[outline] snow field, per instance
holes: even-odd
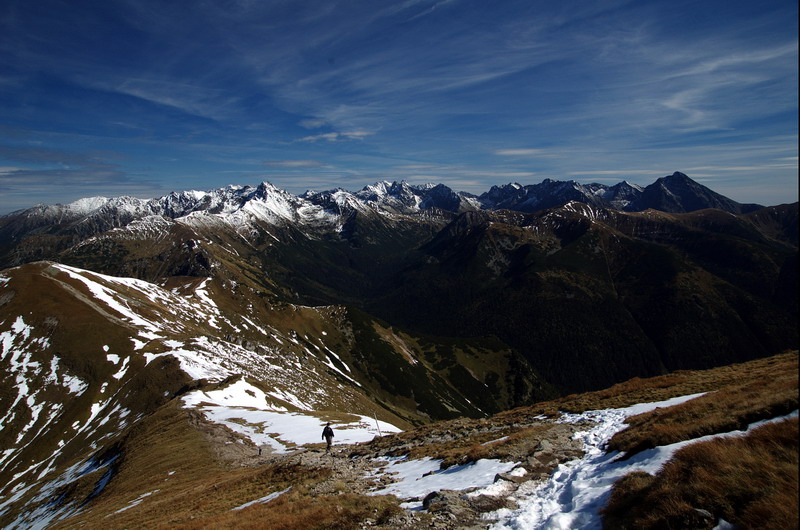
[[[286,453],[300,446],[322,442],[321,436],[322,428],[326,422],[310,412],[290,412],[282,406],[276,405],[268,394],[248,383],[243,378],[222,389],[206,392],[197,390],[183,397],[184,407],[194,407],[203,412],[207,419],[226,426],[235,432],[244,435],[257,446],[268,446],[277,453]],[[385,422],[376,423],[374,419],[364,416],[352,414],[357,419],[347,422],[331,422],[335,433],[334,442],[351,444],[368,441],[378,435],[378,426],[382,433],[400,432],[398,428]],[[295,397],[284,393],[285,402],[300,401]]]
[[[246,503],[232,509],[231,511],[240,510],[255,504],[260,503],[267,503],[271,501],[285,493],[291,490],[291,486],[281,491],[272,493],[266,496]]]

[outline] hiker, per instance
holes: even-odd
[[[334,434],[332,428],[330,427],[330,423],[327,423],[323,430],[322,434],[322,438],[326,440],[326,453],[330,452],[332,441]]]

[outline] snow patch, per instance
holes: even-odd
[[[392,494],[402,499],[421,499],[431,492],[444,489],[460,491],[465,489],[486,487],[494,483],[495,476],[500,473],[507,473],[519,464],[512,462],[502,462],[498,460],[483,459],[467,464],[450,467],[444,470],[440,470],[441,460],[426,457],[420,460],[400,461],[390,462],[382,473],[394,474],[399,481],[390,485],[383,489],[371,492],[370,495],[383,495]],[[416,500],[404,505],[408,508],[421,508],[421,500]]]
[[[231,511],[240,510],[255,504],[260,503],[267,503],[271,501],[285,493],[291,490],[291,486],[281,491],[272,493],[266,496],[249,502],[241,505],[232,509]]]

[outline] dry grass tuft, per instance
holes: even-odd
[[[670,528],[687,527],[700,509],[710,512],[715,519],[721,518],[741,528],[798,528],[798,420],[796,418],[759,427],[746,436],[728,437],[690,445],[678,451],[655,477],[643,472],[632,473],[615,484],[608,506],[602,510],[605,528],[612,529],[643,528]]]
[[[795,379],[798,368],[798,351],[792,351],[770,357],[706,370],[682,370],[651,378],[634,378],[600,391],[568,396],[554,401],[560,410],[578,413],[588,410],[625,407],[638,403],[658,401],[678,396],[711,391],[756,379],[795,374]]]
[[[661,409],[628,418],[629,427],[615,435],[609,443],[609,449],[625,452],[629,456],[644,450],[706,435],[741,429],[754,422],[787,414],[798,408],[797,356],[794,361],[775,365],[759,374],[751,374],[751,380],[730,386],[682,404],[665,409]]]

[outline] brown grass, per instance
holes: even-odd
[[[491,419],[495,422],[505,422],[509,425],[531,423],[534,417],[541,415],[553,418],[558,417],[561,411],[579,413],[591,410],[626,407],[639,403],[662,401],[674,397],[704,392],[709,392],[761,378],[767,378],[780,374],[797,377],[798,367],[798,351],[792,351],[766,358],[707,370],[684,370],[650,378],[635,378],[602,390],[566,396],[558,399],[529,406],[521,407],[499,413]]]
[[[653,411],[628,418],[629,427],[615,435],[609,443],[609,449],[621,451],[630,456],[640,451],[706,435],[741,429],[756,421],[784,415],[798,408],[798,382],[797,359],[796,355],[791,362],[768,365],[757,373],[750,373],[748,381],[743,375],[741,384],[732,385],[717,391],[673,407]]]
[[[678,396],[711,391],[744,381],[784,374],[793,374],[797,378],[798,362],[798,351],[792,351],[766,358],[707,370],[682,370],[651,378],[635,378],[600,391],[568,396],[554,401],[560,410],[578,413],[588,410],[625,407],[638,403],[658,401]]]
[[[722,438],[690,445],[678,451],[655,477],[643,472],[630,473],[615,485],[608,506],[602,510],[605,529],[618,529],[676,528],[686,527],[696,509],[702,509],[741,528],[798,528],[798,422],[796,418],[762,426],[745,436]]]
[[[259,503],[241,510],[227,512],[175,526],[174,528],[188,530],[206,528],[231,528],[285,530],[304,529],[349,529],[367,526],[366,520],[370,520],[372,524],[381,524],[402,511],[394,498],[357,495],[330,495],[310,497],[297,492],[290,491],[265,504]]]
[[[173,402],[138,423],[123,441],[119,472],[103,494],[92,501],[92,509],[54,526],[101,528],[146,528],[167,527],[190,528],[354,528],[380,524],[398,510],[395,498],[340,494],[330,468],[275,464],[231,469],[213,458],[211,445],[187,418],[188,412]],[[509,411],[484,420],[458,419],[432,424],[353,447],[351,455],[399,452],[412,458],[431,457],[444,459],[443,467],[485,458],[525,459],[550,427],[534,418],[539,414],[556,415],[559,410],[583,410],[627,405],[644,401],[655,401],[679,395],[728,387],[714,395],[728,395],[743,407],[726,415],[740,420],[752,413],[775,412],[774,404],[797,402],[797,352],[705,372],[681,372],[651,379],[638,379],[601,391]],[[652,490],[659,479],[646,475],[626,479],[619,493],[614,493],[626,510],[617,510],[627,522],[627,512],[643,505],[640,496]],[[702,409],[677,408],[674,421],[664,422],[667,411],[642,419],[640,431],[657,430],[660,424],[695,427]],[[777,497],[782,491],[796,491],[796,472],[793,490],[784,482],[773,492],[748,502],[748,514],[758,514],[773,502],[790,503]],[[674,514],[692,507],[712,508],[687,495],[663,498]],[[291,486],[291,490],[272,501],[232,512],[232,508]],[[130,501],[157,488],[142,504],[119,513],[113,513],[130,505]],[[717,474],[733,474],[731,480],[749,483],[742,472],[737,474],[722,465]],[[781,461],[764,449],[758,459]],[[715,407],[725,415],[729,403]],[[708,398],[708,410],[714,409],[715,399]],[[754,489],[770,489],[754,481]],[[678,412],[689,417],[688,421],[680,419]],[[692,465],[703,467],[707,464],[699,461]],[[737,456],[733,460],[746,461],[745,457]],[[736,521],[748,521],[743,514]]]
[[[80,523],[87,527],[148,528],[164,525],[171,526],[224,513],[250,500],[259,498],[292,486],[298,495],[331,475],[331,469],[277,463],[263,467],[228,468],[213,457],[212,447],[200,432],[191,427],[187,411],[180,408],[176,401],[161,409],[132,429],[119,445],[121,453],[119,471],[103,493],[93,501],[93,509],[61,523],[68,528]],[[151,493],[140,506],[131,507],[131,501],[147,493]]]

